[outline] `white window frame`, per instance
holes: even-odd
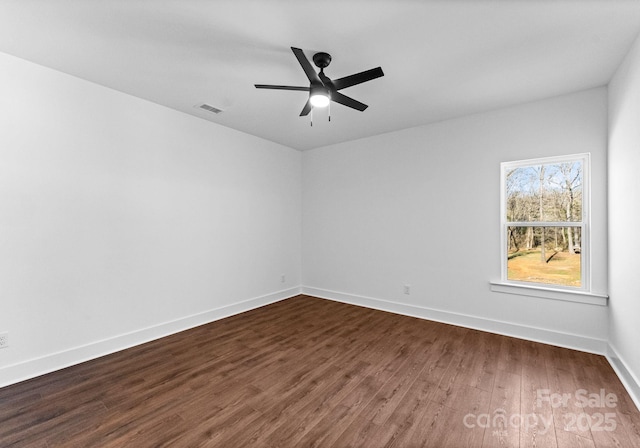
[[[500,168],[500,240],[501,282],[491,282],[493,291],[505,292],[538,297],[581,302],[602,305],[606,305],[606,297],[591,293],[591,241],[590,237],[591,217],[590,213],[591,207],[591,184],[590,153],[566,155],[506,162],[502,162]],[[506,171],[514,168],[581,161],[583,169],[582,200],[582,220],[574,222],[508,222],[506,210]],[[569,223],[571,227],[581,227],[581,287],[574,287],[542,283],[514,281],[507,278],[507,230],[509,226],[536,227],[552,227],[556,226],[567,227]]]

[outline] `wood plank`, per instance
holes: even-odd
[[[589,426],[581,425],[578,419],[579,415],[583,413],[583,409],[577,406],[576,393],[580,388],[578,385],[583,384],[575,381],[572,373],[563,367],[568,364],[564,363],[562,368],[557,367],[551,368],[547,367],[547,375],[549,383],[549,397],[553,412],[556,435],[560,446],[560,439],[571,440],[572,442],[578,441],[581,443],[585,443],[583,439],[593,440]],[[564,432],[571,433],[580,436],[579,440],[568,436]]]
[[[489,414],[491,418],[490,425],[485,429],[482,447],[488,447],[504,446],[507,447],[518,447],[520,442],[520,436],[522,417],[520,413],[521,407],[521,375],[508,372],[498,369],[494,384],[494,388],[491,395],[491,403],[489,409]]]
[[[404,446],[411,447],[434,447],[451,448],[474,447],[478,448],[482,446],[483,436],[487,430],[475,424],[471,424],[469,419],[465,419],[466,412],[450,408],[437,402],[430,402],[422,414],[420,421]]]
[[[546,368],[544,361],[540,356],[541,351],[536,350],[532,353],[537,361],[526,365],[522,373],[522,382],[520,414],[522,418],[520,436],[520,448],[527,448],[542,447],[549,448],[554,448],[558,447],[556,439],[553,411],[550,403],[540,398],[549,387]]]

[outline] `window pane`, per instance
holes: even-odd
[[[511,227],[507,227],[507,279],[513,281],[531,282],[570,287],[581,287],[582,283],[581,274],[581,246],[582,236],[580,227]]]
[[[505,171],[506,203],[506,220],[510,222],[535,222],[539,221],[556,222],[582,222],[582,203],[583,163],[579,160],[565,163],[545,164],[527,166],[509,169]]]

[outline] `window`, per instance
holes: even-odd
[[[504,283],[547,287],[579,291],[589,291],[589,212],[588,208],[589,154],[576,155],[501,163],[501,183],[502,279]]]

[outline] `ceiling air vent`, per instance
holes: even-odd
[[[205,104],[202,104],[196,105],[196,107],[209,112],[216,114],[223,112],[223,110],[204,103]]]

